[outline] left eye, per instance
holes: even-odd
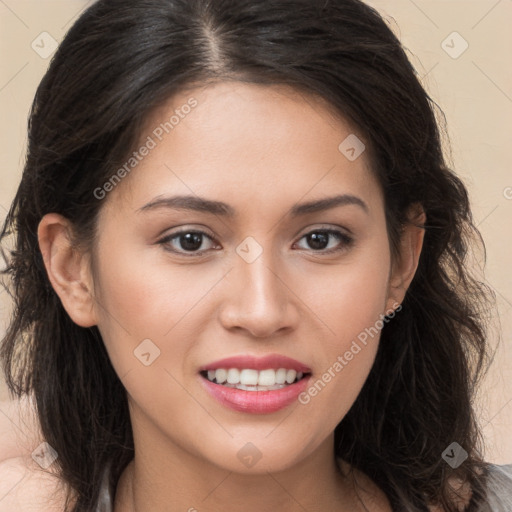
[[[309,232],[300,239],[306,239],[308,244],[314,249],[314,252],[320,252],[323,254],[328,254],[336,252],[340,252],[349,248],[354,242],[353,238],[341,231],[329,229],[320,229]],[[333,247],[329,247],[329,238],[338,240],[338,245]]]
[[[158,243],[164,245],[166,249],[172,252],[189,256],[200,256],[208,250],[202,248],[204,240],[206,239],[213,243],[214,239],[209,235],[203,231],[186,230],[171,234],[162,239]],[[341,231],[330,229],[319,229],[310,232],[302,236],[299,240],[306,239],[306,240],[313,252],[324,254],[339,252],[347,249],[353,244],[354,240],[349,236]],[[329,243],[334,238],[339,243],[329,247]],[[176,248],[177,244],[182,247]]]

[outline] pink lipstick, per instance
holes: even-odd
[[[280,354],[271,354],[261,357],[244,355],[231,357],[216,361],[203,366],[199,370],[202,384],[210,395],[223,405],[236,411],[257,414],[266,414],[275,412],[285,408],[297,400],[299,394],[306,388],[311,375],[311,369],[306,365],[296,360]]]

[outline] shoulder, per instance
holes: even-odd
[[[8,459],[0,463],[0,512],[11,512],[15,510],[19,512],[62,512],[65,507],[66,496],[65,487],[57,476],[40,468],[29,456],[24,456]]]
[[[485,503],[478,508],[477,512],[512,512],[512,464],[504,465],[499,465],[487,463],[486,492],[486,498]],[[469,504],[470,504],[473,492],[468,482],[464,482],[456,478],[451,478],[447,481],[452,491],[453,501],[460,512],[466,511]],[[359,471],[352,468],[352,471],[358,476],[358,480],[362,482],[374,490],[374,494],[379,495],[379,489],[374,486],[367,476]],[[441,506],[433,504],[428,505],[428,512],[446,512]],[[337,459],[343,473],[346,474],[350,466],[341,459]],[[381,490],[380,495],[382,498],[380,507],[376,510],[390,510],[389,506],[385,505],[385,500]],[[481,470],[476,470],[481,473]]]
[[[390,503],[383,491],[364,473],[352,467],[345,461],[339,458],[338,463],[343,474],[348,475],[350,471],[357,481],[360,488],[364,488],[369,497],[369,502],[375,507],[370,510],[388,511],[392,510]],[[451,489],[454,503],[458,508],[459,512],[465,511],[471,500],[472,492],[469,484],[454,478],[450,478],[448,482]],[[441,506],[432,504],[428,506],[428,512],[446,512]]]
[[[487,463],[486,489],[485,502],[478,505],[477,512],[508,512],[512,511],[512,464],[506,465],[499,465]],[[472,493],[470,486],[467,482],[463,483],[460,480],[452,479],[450,485],[454,492],[454,497],[460,511],[464,511],[471,501]],[[429,507],[429,512],[444,512],[443,508],[435,507]]]
[[[497,483],[510,483],[512,480],[512,464],[505,465],[489,464],[489,482],[491,485]],[[508,491],[512,493],[512,488],[507,488]]]
[[[498,512],[507,512],[512,510],[512,464],[504,465],[489,464],[488,468],[487,487],[487,504],[490,510]]]
[[[0,401],[0,462],[4,461],[11,458],[28,455],[32,452],[34,446],[36,446],[41,442],[42,438],[32,396],[24,396],[19,399]]]

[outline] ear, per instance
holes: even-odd
[[[71,223],[64,217],[55,213],[51,213],[44,216],[38,225],[38,241],[48,276],[52,286],[59,297],[63,306],[73,321],[78,325],[84,327],[90,327],[97,324],[94,308],[92,281],[87,255],[81,253],[73,246],[71,237],[72,229]]]
[[[407,221],[402,228],[400,244],[400,252],[397,259],[392,266],[388,285],[387,312],[396,309],[398,305],[402,303],[408,288],[415,274],[423,245],[425,231],[426,215],[422,207],[419,203],[415,203],[409,209],[407,215]]]

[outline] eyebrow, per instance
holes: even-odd
[[[156,198],[137,210],[137,212],[145,212],[160,209],[167,209],[188,210],[211,214],[224,217],[232,218],[237,215],[236,210],[231,206],[223,202],[211,200],[197,196],[189,195],[178,195],[169,197],[160,197]],[[339,206],[354,205],[361,207],[364,212],[369,214],[369,209],[366,203],[359,197],[349,194],[344,194],[335,196],[295,205],[290,210],[288,213],[291,217],[296,217],[326,210]]]

